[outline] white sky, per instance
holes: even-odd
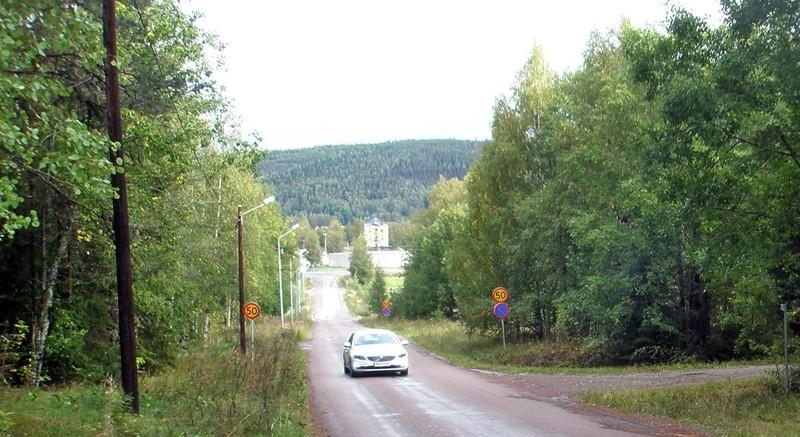
[[[489,139],[494,100],[507,94],[535,42],[541,45],[550,68],[558,72],[576,69],[581,62],[583,49],[592,31],[617,28],[624,16],[638,26],[661,26],[668,8],[662,0],[478,0],[181,0],[183,10],[203,13],[199,26],[218,35],[225,44],[225,69],[215,76],[234,103],[241,120],[242,132],[259,132],[264,147],[272,150],[328,144],[372,143],[392,140],[432,138]],[[677,4],[716,23],[720,21],[718,0],[675,0]]]

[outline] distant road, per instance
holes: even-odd
[[[499,381],[490,375],[449,365],[413,345],[409,346],[410,368],[409,376],[368,376],[353,378],[343,373],[342,345],[351,331],[360,327],[349,313],[343,302],[344,291],[337,286],[337,276],[333,273],[309,273],[315,284],[312,290],[314,324],[309,353],[309,375],[315,420],[326,435],[334,437],[343,436],[603,436],[656,435],[665,432],[648,421],[639,421],[586,411],[540,400],[525,386],[519,387]]]

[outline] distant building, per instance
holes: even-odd
[[[389,246],[389,229],[388,224],[384,223],[374,215],[373,217],[364,223],[364,235],[366,242],[368,248],[380,248]]]

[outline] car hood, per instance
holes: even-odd
[[[402,345],[396,344],[374,344],[372,345],[366,345],[354,346],[351,350],[352,355],[376,356],[379,355],[383,356],[386,355],[399,355],[407,351],[405,349]]]

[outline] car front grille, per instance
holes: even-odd
[[[396,357],[394,356],[369,356],[367,357],[370,361],[377,362],[386,362],[391,361]]]

